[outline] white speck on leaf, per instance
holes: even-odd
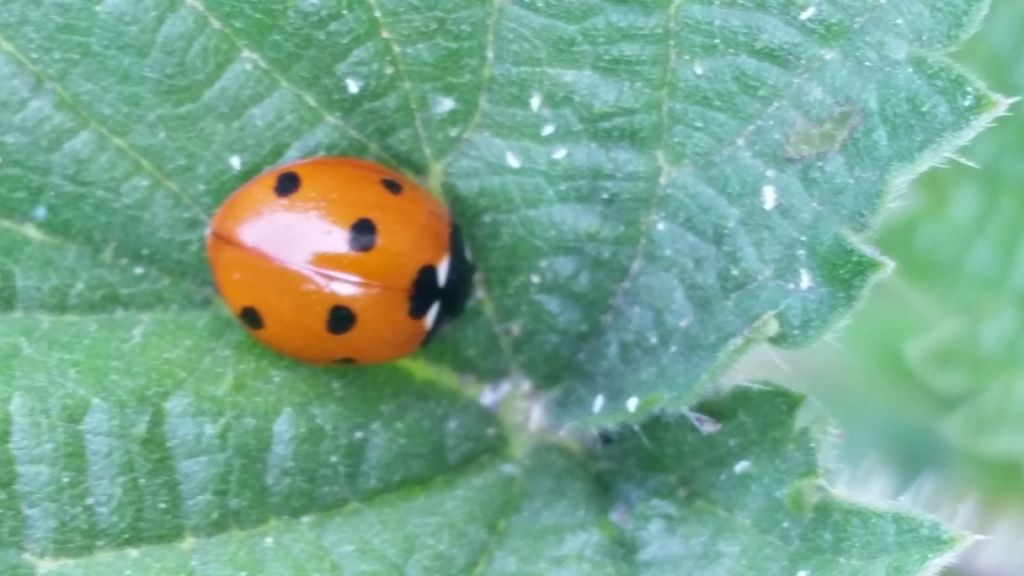
[[[510,151],[505,151],[505,158],[506,162],[512,169],[519,169],[522,165],[521,159],[514,153]]]
[[[628,412],[633,413],[636,411],[639,405],[639,398],[635,396],[630,396],[626,401],[625,405]]]
[[[272,536],[268,536],[264,538],[263,542],[265,546],[270,547],[274,545],[274,539]]]
[[[705,71],[702,62],[699,60],[695,60],[693,64],[693,70],[695,74],[699,76],[703,75]]]
[[[803,291],[809,289],[814,285],[812,276],[810,272],[804,268],[799,269],[799,279],[798,288]]]
[[[528,416],[527,429],[532,432],[539,430],[543,427],[545,418],[543,404],[540,402],[534,402],[530,407]]]
[[[564,147],[560,147],[552,152],[551,157],[552,159],[559,160],[564,159],[568,153],[568,149]]]
[[[556,125],[548,123],[543,126],[540,131],[541,136],[545,137],[553,134],[556,130]]]
[[[810,6],[806,9],[800,13],[799,18],[800,20],[805,21],[814,16],[817,10],[815,6]]]
[[[778,194],[777,189],[774,185],[766,184],[761,188],[761,195],[762,207],[766,210],[771,211],[778,205]]]
[[[744,474],[749,471],[752,465],[749,460],[742,460],[733,465],[733,470],[734,474],[739,475]]]
[[[540,109],[542,102],[542,96],[537,92],[533,92],[529,100],[530,110],[537,113]]]
[[[483,406],[489,409],[496,409],[509,392],[513,390],[512,382],[506,379],[487,386],[482,390],[478,398],[478,402]]]
[[[456,101],[450,97],[444,96],[436,99],[432,109],[435,114],[442,115],[456,108]]]
[[[229,157],[228,162],[231,167],[236,171],[241,170],[242,166],[242,159],[240,155],[236,154]]]
[[[48,216],[48,208],[44,205],[41,204],[34,207],[31,212],[31,216],[35,221],[40,222],[45,221]]]
[[[686,411],[686,416],[702,435],[708,435],[716,433],[721,429],[721,423],[710,417],[696,412]]]
[[[266,65],[262,58],[256,53],[248,49],[243,49],[240,53],[240,57],[245,60],[246,68],[250,70],[252,69],[252,63],[256,63],[262,67]],[[222,26],[214,25],[214,29],[223,29]]]
[[[612,523],[621,528],[628,528],[631,524],[631,509],[625,504],[620,502],[616,502],[608,513],[608,518]]]
[[[599,414],[603,409],[605,402],[605,398],[603,394],[599,394],[594,397],[592,405],[592,414]]]
[[[540,275],[535,273],[529,276],[529,279],[532,284],[536,285],[540,283],[542,279]]]
[[[797,572],[796,576],[810,576],[810,572],[806,570],[799,570],[801,571]]]
[[[501,473],[511,477],[515,477],[521,475],[521,469],[514,464],[510,463],[504,463],[499,469]]]
[[[133,268],[133,274],[137,275],[141,275],[145,273],[145,268],[140,266],[137,266]]]
[[[666,224],[662,219],[661,221],[660,219],[655,222],[655,226],[656,230],[660,231],[664,231],[666,228]]]
[[[350,77],[346,77],[345,80],[346,87],[349,94],[357,94],[360,92],[362,85],[357,79]]]

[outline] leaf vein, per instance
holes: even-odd
[[[375,142],[365,136],[323,105],[310,93],[293,84],[280,72],[269,64],[261,55],[225,26],[205,5],[202,0],[181,0],[188,6],[200,13],[208,22],[211,27],[225,35],[236,47],[242,57],[247,59],[263,70],[281,86],[298,97],[330,123],[339,127],[345,131],[352,137],[366,146],[372,154],[398,166],[398,163]]]
[[[827,62],[828,58],[819,53],[820,58],[813,60],[794,75],[786,90],[743,128],[737,132],[737,136],[728,140],[728,144],[724,145],[708,160],[701,162],[702,166],[713,165],[716,160],[735,150],[746,148],[746,138],[767,120],[773,112],[789,100],[799,87],[823,65]],[[844,38],[835,44],[838,46],[851,39],[862,28],[874,14],[868,10],[850,29]],[[692,170],[700,173],[700,167],[689,160],[673,167],[678,170]]]
[[[67,238],[55,235],[49,231],[45,231],[29,223],[18,222],[4,218],[0,218],[0,230],[5,230],[24,236],[29,242],[51,244],[61,246],[70,252],[79,251],[90,254],[103,260],[107,256],[96,247],[88,244],[76,244]],[[174,276],[150,262],[139,261],[127,258],[107,260],[112,264],[124,266],[146,266],[162,279],[170,283],[181,284],[197,290],[202,290],[202,288],[187,282],[187,278]],[[137,287],[125,287],[130,290]]]
[[[196,218],[205,223],[207,217],[205,212],[193,198],[130,145],[126,140],[112,132],[84,109],[67,90],[27,58],[17,47],[0,34],[0,50],[7,53],[24,68],[39,79],[42,84],[55,93],[67,106],[75,114],[89,127],[104,137],[163,185],[182,200],[194,214]]]
[[[416,104],[413,92],[413,85],[405,69],[404,62],[401,56],[401,50],[396,41],[388,30],[386,26],[377,0],[365,0],[378,26],[380,36],[388,46],[391,53],[391,58],[396,71],[399,76],[407,102],[413,117],[414,124],[420,143],[423,152],[428,165],[432,164],[433,160],[432,151],[429,145],[419,109]]]
[[[668,133],[668,89],[672,80],[671,71],[675,64],[675,38],[678,32],[675,23],[676,15],[683,0],[674,0],[669,8],[669,22],[665,25],[669,30],[669,53],[662,99],[660,126],[662,133],[660,147],[655,151],[661,171],[657,185],[652,195],[650,209],[644,213],[637,249],[624,278],[618,285],[608,307],[608,311],[603,315],[598,330],[582,341],[590,343],[611,324],[616,314],[621,308],[625,299],[625,292],[642,267],[651,225],[656,215],[660,197],[664,194],[665,187],[672,174],[688,170],[700,175],[701,169],[698,165],[688,162],[672,166],[666,156]],[[711,160],[701,165],[712,165],[716,160],[733,151],[745,147],[747,137],[784,103],[789,100],[798,87],[825,62],[827,58],[821,57],[805,67],[803,71],[795,75],[788,88],[760,114],[739,132],[739,136],[732,139],[713,156]],[[869,11],[857,21],[840,43],[847,40],[863,27],[873,14]]]
[[[660,172],[648,207],[641,218],[637,245],[624,278],[618,284],[607,307],[607,311],[598,324],[600,331],[591,333],[583,342],[592,342],[612,321],[616,313],[621,307],[626,295],[626,291],[641,268],[652,221],[657,213],[661,198],[664,194],[672,169],[669,165],[665,152],[668,144],[669,122],[668,115],[670,87],[672,83],[672,71],[675,66],[678,52],[675,39],[678,31],[676,18],[683,0],[672,0],[667,9],[667,17],[665,28],[667,43],[667,54],[664,72],[664,84],[660,92],[661,100],[659,111],[660,142],[655,155]]]
[[[495,38],[502,0],[492,0],[485,41],[484,64],[481,75],[481,87],[474,112],[458,140],[447,155],[438,162],[437,173],[442,176],[439,180],[443,180],[444,170],[450,160],[469,139],[471,134],[476,128],[481,120],[485,107],[486,97],[493,75]]]
[[[520,509],[524,498],[524,476],[527,471],[522,471],[517,477],[513,487],[514,495],[505,512],[504,516],[497,521],[485,546],[481,551],[478,561],[471,576],[481,576],[485,574],[491,560],[507,534],[512,519]]]
[[[485,43],[485,57],[480,92],[474,113],[458,140],[447,155],[432,165],[430,182],[432,189],[443,195],[442,189],[447,165],[455,155],[469,140],[472,133],[480,123],[486,106],[486,97],[493,75],[495,38],[503,0],[492,0]],[[521,374],[511,339],[501,328],[501,324],[496,308],[487,288],[486,272],[478,269],[476,284],[482,309],[496,338],[508,372],[512,374]]]

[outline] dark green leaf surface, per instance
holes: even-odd
[[[0,567],[11,573],[109,574],[119,567],[138,573],[275,573],[308,560],[307,573],[625,574],[642,571],[607,520],[609,495],[582,460],[553,448],[530,448],[540,440],[515,416],[500,422],[467,397],[471,383],[523,381],[538,397],[530,412],[533,424],[617,423],[657,409],[684,408],[746,342],[769,335],[784,344],[806,343],[852,305],[879,263],[849,236],[867,226],[894,174],[961,140],[1003,104],[944,61],[941,52],[969,31],[983,6],[970,0],[933,5],[919,0],[845,0],[818,6],[785,0],[735,0],[728,2],[427,0],[144,0],[100,2],[12,0],[0,7],[0,410]],[[205,222],[222,199],[246,179],[281,161],[318,154],[366,156],[411,174],[448,199],[482,271],[477,298],[464,318],[419,357],[386,367],[330,370],[300,366],[259,347],[231,322],[213,295],[202,249]],[[279,542],[294,552],[267,552]]]
[[[66,576],[121,574],[206,576],[219,574],[288,575],[455,574],[536,576],[657,574],[790,575],[799,573],[862,576],[915,574],[956,545],[956,539],[933,524],[903,514],[870,510],[842,502],[814,483],[816,463],[807,431],[795,427],[794,414],[801,401],[793,394],[776,390],[743,390],[700,407],[721,426],[708,436],[684,420],[659,420],[614,438],[596,454],[603,471],[599,483],[579,457],[556,445],[542,443],[518,461],[486,457],[454,473],[378,496],[370,495],[318,513],[239,525],[208,535],[185,535],[169,543],[116,549],[79,558],[48,559],[28,553],[18,565],[25,574],[45,573]],[[230,467],[247,463],[226,461]]]
[[[793,426],[800,399],[784,391],[740,389],[728,397],[703,404],[699,410],[722,425],[720,430],[705,436],[684,418],[658,418],[617,438],[603,456],[611,484],[623,507],[618,511],[635,552],[636,573],[647,575],[678,574],[681,566],[701,567],[691,573],[737,576],[771,574],[826,574],[831,576],[898,575],[917,574],[955,543],[955,538],[933,525],[903,514],[862,509],[836,498],[821,486],[809,431]]]
[[[482,409],[458,395],[421,382],[401,368],[385,368],[361,373],[357,380],[350,374],[296,367],[281,358],[253,354],[253,345],[228,319],[193,313],[42,319],[35,317],[7,318],[0,342],[0,376],[18,385],[0,387],[0,400],[9,408],[0,414],[4,448],[0,453],[0,493],[7,546],[17,543],[36,555],[78,555],[98,549],[222,532],[239,526],[252,527],[276,518],[335,508],[352,501],[435,477],[500,447],[500,429]]]

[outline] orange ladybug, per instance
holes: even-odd
[[[459,314],[469,298],[474,270],[457,226],[439,200],[412,181],[378,164],[354,158],[322,157],[294,162],[265,172],[240,187],[219,207],[206,233],[208,257],[219,292],[241,322],[264,344],[290,357],[313,363],[381,363],[408,355],[427,342],[436,331]]]

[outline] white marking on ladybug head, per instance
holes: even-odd
[[[443,288],[447,283],[450,267],[450,255],[446,255],[437,266],[438,285]]]
[[[435,301],[430,308],[427,313],[424,319],[424,323],[426,327],[427,331],[432,329],[437,319],[440,309],[440,301]]]

